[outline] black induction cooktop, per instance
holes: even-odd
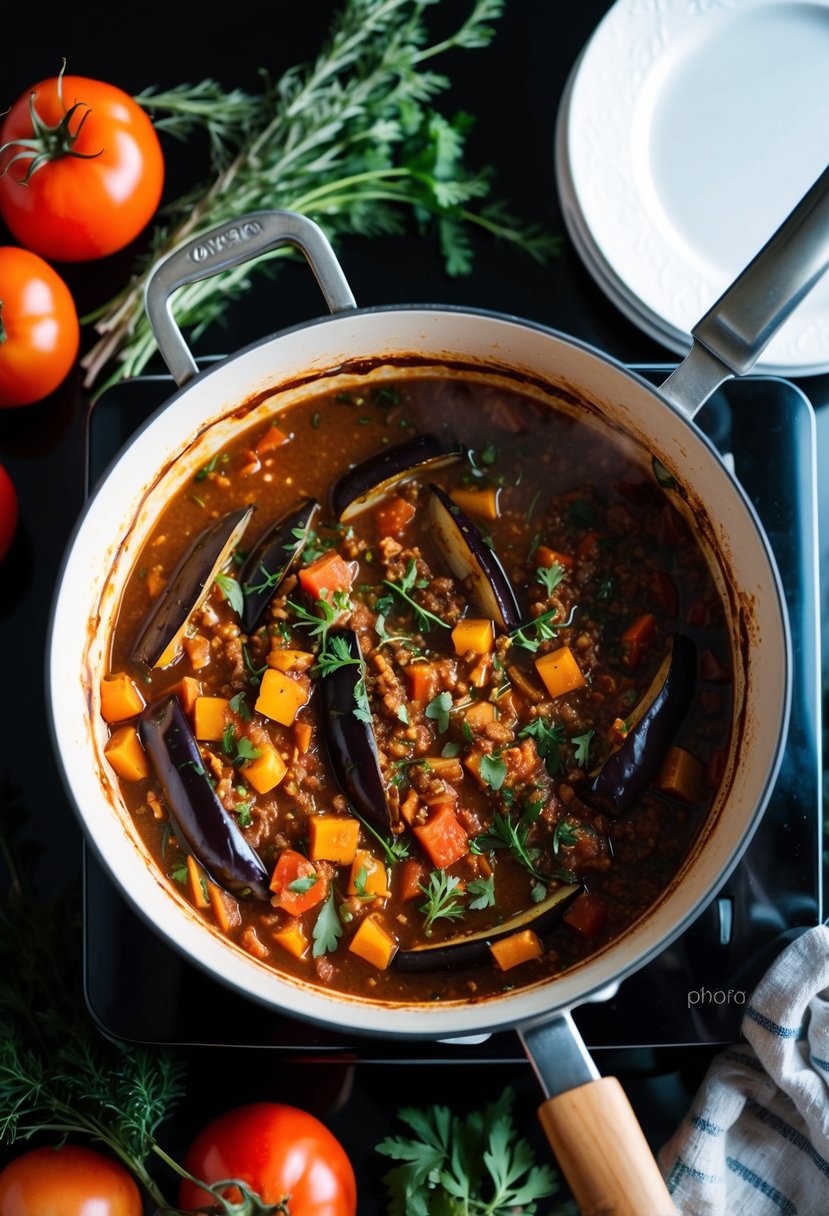
[[[752,377],[726,384],[709,402],[697,420],[730,465],[758,511],[777,558],[789,609],[794,655],[792,716],[783,764],[766,813],[738,867],[693,925],[655,960],[622,983],[613,999],[580,1007],[573,1015],[589,1048],[712,1045],[737,1039],[746,997],[774,958],[793,937],[822,921],[822,865],[820,683],[820,618],[818,576],[815,415],[801,389],[775,377]],[[526,1062],[516,1035],[505,1033],[448,1042],[388,1044],[312,1026],[252,1003],[189,963],[160,939],[118,892],[92,853],[84,851],[85,988],[88,1007],[104,1030],[120,1039],[148,1043],[262,1046],[309,1058],[356,1058],[367,1061]],[[124,441],[174,390],[168,376],[145,376],[115,386],[100,397],[90,412],[87,435],[87,485],[92,488]],[[671,368],[638,368],[657,383]]]

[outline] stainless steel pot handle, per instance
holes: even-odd
[[[295,245],[304,254],[315,276],[330,311],[334,313],[357,307],[356,301],[328,240],[320,227],[307,217],[288,211],[273,210],[250,213],[206,232],[177,247],[154,268],[145,288],[145,307],[160,353],[177,384],[182,386],[198,373],[197,365],[172,314],[171,296],[178,289],[250,260],[259,255],[284,245]]]
[[[770,340],[829,266],[829,166],[757,255],[692,330],[693,345],[689,355],[660,387],[660,393],[691,418],[719,385],[732,376],[748,373]]]

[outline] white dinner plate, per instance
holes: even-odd
[[[791,210],[829,161],[829,0],[618,0],[597,28],[579,60],[559,111],[559,190],[569,230],[591,273],[631,320],[678,354],[688,350],[690,331]],[[829,279],[827,275],[810,293],[768,347],[756,368],[771,374],[806,375],[829,371]]]

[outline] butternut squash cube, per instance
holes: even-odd
[[[310,944],[307,936],[300,921],[295,919],[283,929],[273,934],[274,941],[295,958],[301,959],[307,954]]]
[[[179,698],[185,713],[192,714],[196,699],[201,695],[201,685],[199,680],[190,676],[185,676],[176,684],[166,691],[175,695]]]
[[[551,698],[556,698],[581,688],[587,682],[570,647],[566,645],[535,659],[535,666]]]
[[[492,621],[487,619],[469,618],[461,620],[452,630],[451,635],[456,654],[460,656],[470,651],[481,655],[490,653],[494,645],[494,631]]]
[[[314,662],[314,654],[293,649],[279,648],[274,647],[269,653],[267,659],[268,666],[284,673],[293,670],[307,670]]]
[[[145,700],[129,675],[125,673],[118,673],[102,680],[100,689],[101,705],[101,715],[107,723],[116,723],[137,716],[145,706]]]
[[[704,793],[704,776],[703,767],[699,760],[685,749],[677,746],[671,746],[666,755],[655,783],[657,788],[687,803],[700,801]]]
[[[490,486],[483,490],[457,488],[453,489],[451,495],[452,499],[464,512],[486,520],[496,520],[500,514],[499,503],[500,487]]]
[[[196,738],[201,741],[214,742],[221,741],[228,723],[228,700],[220,697],[200,696],[195,699],[193,709],[194,733]]]
[[[489,947],[496,963],[501,970],[505,971],[532,959],[541,957],[543,953],[543,946],[537,934],[532,929],[527,929],[490,943]]]
[[[243,775],[258,793],[263,794],[267,793],[278,785],[283,779],[287,771],[287,766],[278,752],[272,746],[266,745],[260,749],[260,755],[242,769]]]
[[[308,701],[308,692],[304,685],[278,670],[270,668],[263,673],[258,697],[255,706],[256,711],[285,726],[292,725],[299,711]]]
[[[347,892],[349,895],[372,896],[383,898],[388,898],[390,894],[388,887],[388,873],[386,865],[367,851],[358,849],[352,864]]]
[[[398,949],[398,945],[376,916],[372,914],[366,917],[361,923],[349,944],[349,950],[374,966],[380,971],[388,967]]]
[[[338,865],[350,865],[354,860],[357,851],[360,829],[360,824],[357,819],[344,816],[323,814],[308,816],[308,836],[309,840],[308,857],[313,862],[325,860]]]
[[[212,911],[217,924],[221,931],[228,935],[233,929],[240,927],[241,922],[241,915],[238,903],[234,897],[212,882],[208,882],[208,895]]]
[[[105,746],[105,755],[117,774],[125,780],[132,781],[146,779],[149,775],[149,766],[135,727],[128,724],[115,730]]]

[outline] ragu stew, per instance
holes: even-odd
[[[105,751],[135,824],[158,866],[210,925],[264,964],[313,984],[390,1002],[473,1000],[555,976],[608,944],[643,914],[672,880],[711,803],[728,744],[732,700],[730,652],[722,605],[701,550],[666,492],[667,474],[628,440],[518,390],[470,376],[398,375],[344,392],[316,393],[246,430],[198,470],[162,513],[130,574],[115,625],[100,707],[111,733]]]

